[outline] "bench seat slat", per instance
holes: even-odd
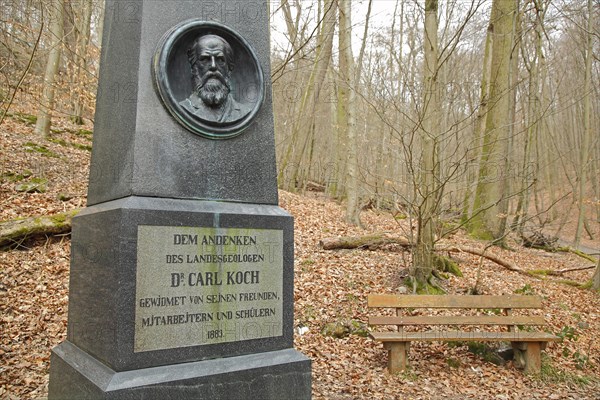
[[[542,299],[538,296],[507,295],[503,296],[473,295],[399,295],[372,294],[368,296],[368,307],[374,307],[407,308],[472,308],[486,309],[513,308],[533,309],[542,307]]]
[[[369,325],[402,325],[406,326],[413,325],[517,325],[540,326],[546,325],[544,318],[540,316],[488,316],[483,315],[479,316],[388,316],[373,316],[369,317]]]
[[[421,341],[468,341],[472,340],[493,341],[530,342],[549,341],[559,341],[560,338],[551,334],[542,332],[526,332],[522,331],[508,332],[472,332],[450,331],[427,331],[423,332],[374,332],[370,333],[370,337],[376,340],[384,342],[398,342]]]

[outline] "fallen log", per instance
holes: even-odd
[[[565,273],[570,272],[585,270],[596,268],[596,265],[590,265],[592,266],[587,266],[579,267],[569,268],[558,270],[548,270],[545,272],[549,275],[559,276]]]
[[[478,255],[506,268],[512,271],[522,273],[529,275],[530,273],[520,268],[513,263],[507,260],[505,260],[495,255],[473,247],[469,246],[441,246],[434,249],[437,251],[460,252],[464,252],[472,254]]]
[[[325,185],[312,181],[308,181],[305,186],[305,189],[309,191],[318,192],[324,192],[326,188]]]
[[[595,263],[599,260],[596,259],[592,256],[583,251],[566,246],[562,246],[564,247],[559,247],[558,246],[557,251],[563,252],[570,253],[574,254],[591,262]]]
[[[354,249],[361,248],[372,249],[389,244],[397,244],[406,247],[412,247],[414,244],[410,242],[407,238],[402,236],[394,237],[383,234],[375,234],[366,236],[354,237],[346,237],[324,238],[320,240],[319,244],[324,250],[347,249]],[[434,251],[463,252],[478,255],[491,261],[512,271],[529,275],[530,273],[520,268],[513,263],[488,252],[469,246],[464,246],[453,245],[449,246],[436,246]]]
[[[77,214],[79,210],[70,211],[49,216],[42,216],[32,217],[8,221],[0,222],[0,248],[4,247],[17,245],[27,238],[42,235],[55,235],[70,232],[72,217]]]
[[[373,249],[383,245],[392,244],[396,244],[408,247],[412,245],[408,239],[404,237],[393,237],[382,234],[373,234],[375,235],[370,235],[358,237],[353,237],[345,236],[347,237],[324,238],[320,240],[319,244],[324,250],[347,249],[365,248],[369,249]]]

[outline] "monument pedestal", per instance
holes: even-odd
[[[291,349],[149,368],[116,372],[67,341],[55,348],[52,353],[51,364],[55,379],[51,380],[49,390],[49,398],[62,399],[114,399],[141,400],[156,399],[167,400],[192,399],[196,400],[235,399],[300,399],[311,398],[310,360],[295,350]]]
[[[208,399],[255,398],[259,399],[310,398],[310,360],[293,349],[293,218],[278,206],[205,201],[138,197],[134,196],[88,207],[73,219],[68,339],[52,351],[49,399]]]
[[[67,340],[118,371],[285,349],[293,347],[293,218],[279,206],[269,205],[142,197],[133,196],[87,207],[73,219]]]

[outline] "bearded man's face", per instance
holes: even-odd
[[[202,39],[199,44],[195,69],[198,76],[196,83],[195,91],[207,106],[212,107],[217,107],[224,103],[230,92],[229,76],[230,72],[225,48],[222,41],[210,36]]]

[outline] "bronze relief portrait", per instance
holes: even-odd
[[[164,35],[153,59],[153,72],[157,91],[165,107],[174,118],[188,130],[201,136],[213,139],[227,139],[238,135],[251,124],[259,110],[264,97],[264,79],[261,66],[253,50],[243,37],[221,23],[192,20],[178,25]]]

